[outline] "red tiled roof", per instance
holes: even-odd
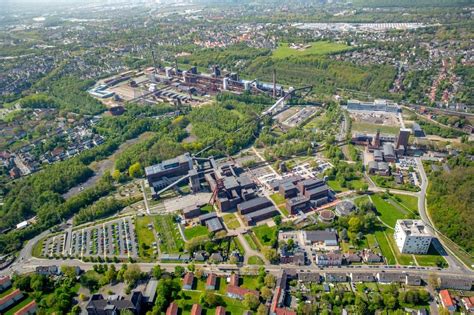
[[[18,295],[22,294],[20,290],[18,288],[7,295],[0,299],[0,305],[2,305],[4,304],[11,299],[17,296]]]
[[[215,315],[225,315],[226,313],[225,308],[221,306],[218,306],[216,309]]]
[[[469,310],[474,308],[474,297],[463,297],[462,300],[467,309]]]
[[[34,300],[32,301],[16,312],[15,311],[14,315],[22,315],[27,314],[27,313],[35,308],[36,308],[36,303]]]
[[[202,309],[202,307],[198,304],[193,304],[191,311],[191,315],[201,315]]]
[[[187,272],[185,276],[183,282],[184,285],[191,285],[193,284],[194,276],[192,272]]]
[[[234,286],[239,286],[239,276],[236,274],[232,274],[230,277],[230,281],[229,285]]]
[[[216,280],[217,278],[215,274],[209,274],[206,282],[206,286],[215,286],[216,284]]]
[[[2,285],[8,282],[9,280],[10,282],[10,277],[8,276],[3,276],[5,277],[0,277],[0,285]]]
[[[167,309],[166,314],[167,315],[177,315],[178,311],[178,305],[174,302],[172,303],[171,303]]]
[[[439,293],[440,297],[442,301],[443,306],[446,307],[454,306],[454,303],[452,299],[448,290],[441,290]]]
[[[254,295],[259,296],[259,292],[254,290],[251,290],[232,285],[228,285],[230,286],[227,286],[227,293],[229,293],[241,296],[243,297],[245,294],[249,293]]]
[[[291,310],[290,310],[283,308],[277,308],[275,312],[276,314],[277,315],[297,315],[297,313]]]

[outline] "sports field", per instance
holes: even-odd
[[[290,47],[289,43],[280,43],[279,47],[274,51],[272,56],[279,59],[294,56],[319,55],[325,55],[346,50],[350,49],[350,46],[341,43],[337,43],[326,41],[319,41],[317,42],[313,42],[306,44],[302,44],[302,46],[306,45],[310,46],[307,48],[295,49]]]

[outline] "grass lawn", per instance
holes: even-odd
[[[275,237],[275,233],[276,227],[270,227],[266,224],[264,224],[259,226],[252,228],[252,230],[260,243],[261,244],[265,246],[271,246],[272,242]]]
[[[232,242],[230,248],[231,251],[235,249],[238,249],[241,254],[244,255],[245,255],[245,251],[244,248],[241,243],[237,237],[233,237],[232,240]]]
[[[335,43],[327,41],[309,42],[310,47],[306,49],[299,50],[291,48],[288,43],[280,43],[278,48],[273,52],[272,57],[277,58],[285,58],[291,56],[321,55],[324,55],[332,53],[346,50],[351,47],[341,43]]]
[[[387,236],[389,240],[391,246],[394,252],[399,263],[399,264],[404,265],[416,265],[414,258],[413,260],[413,255],[407,254],[401,254],[396,243],[392,233],[391,233],[386,232]]]
[[[400,200],[401,201],[399,201],[394,198],[392,199],[396,202],[409,211],[416,213],[418,213],[418,198],[414,196],[398,194],[394,194],[395,197]]]
[[[385,134],[394,134],[394,135],[398,134],[400,127],[398,126],[389,126],[377,124],[373,124],[361,122],[352,121],[352,126],[351,130],[354,131],[363,132],[374,133],[378,130],[380,130],[380,133]]]
[[[374,234],[368,234],[366,235],[365,235],[367,242],[368,247],[374,252],[377,253],[381,253],[380,247]]]
[[[258,250],[258,248],[251,235],[247,234],[245,234],[244,237],[251,249],[252,248],[254,250]]]
[[[248,264],[253,265],[263,265],[264,263],[264,262],[260,257],[256,256],[250,256],[248,260]]]
[[[284,204],[286,201],[284,197],[279,193],[275,193],[271,195],[270,196],[270,197],[277,205]]]
[[[179,314],[186,315],[191,315],[191,309],[193,304],[199,304],[199,298],[203,291],[182,291],[182,298],[176,301],[180,307],[181,313]],[[233,299],[223,296],[224,305],[223,305],[226,309],[226,314],[239,315],[244,313],[245,309],[241,301]],[[203,313],[208,315],[215,314],[215,308],[208,308],[210,309],[203,308]]]
[[[177,226],[174,220],[174,215],[160,215],[155,217],[155,227],[160,236],[160,250],[165,253],[173,253],[182,252],[184,248],[184,241],[183,241]]]
[[[348,190],[348,188],[346,187],[342,187],[339,182],[340,181],[334,180],[328,180],[327,183],[330,188],[336,192],[343,192]]]
[[[202,207],[201,208],[201,212],[204,214],[212,212],[216,211],[215,210],[212,205],[208,204]]]
[[[202,236],[208,234],[208,230],[206,226],[203,226],[199,225],[194,227],[184,229],[184,234],[187,240],[190,240],[196,237]]]
[[[257,289],[261,286],[260,285],[258,282],[258,278],[254,276],[245,276],[241,277],[241,287],[246,288],[252,290],[259,290]]]
[[[282,214],[286,217],[290,216],[289,215],[289,212],[286,207],[287,206],[282,205],[278,207],[278,208]]]
[[[375,237],[379,246],[381,252],[384,257],[385,257],[387,264],[392,265],[396,264],[395,256],[394,255],[390,247],[390,245],[385,235],[385,231],[379,231],[375,232]]]
[[[369,197],[367,195],[363,195],[363,196],[356,198],[354,200],[355,205],[359,207],[360,205],[369,201],[370,201]]]
[[[32,256],[35,257],[39,258],[42,257],[42,251],[44,243],[44,242],[49,236],[46,237],[41,239],[34,245],[34,246],[32,250]],[[47,253],[46,254],[47,256]]]
[[[223,218],[224,222],[228,229],[236,229],[241,227],[240,223],[236,216],[237,215],[230,213],[232,214],[227,214],[223,216]]]
[[[151,258],[153,256],[153,252],[152,243],[156,240],[153,234],[153,230],[148,228],[148,225],[152,223],[155,217],[149,216],[144,216],[142,217],[137,217],[135,222],[137,238],[138,240],[138,244],[139,256],[143,259]]]
[[[395,207],[386,201],[382,199],[381,195],[372,195],[371,198],[377,210],[382,221],[388,225],[394,228],[397,220],[405,218],[405,214]]]

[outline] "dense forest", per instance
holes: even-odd
[[[428,202],[430,214],[436,226],[440,231],[462,247],[472,255],[474,255],[474,217],[474,187],[472,184],[474,181],[474,166],[460,165],[454,165],[454,168],[449,172],[436,172],[431,174],[428,195]]]

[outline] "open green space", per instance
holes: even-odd
[[[370,175],[371,178],[376,185],[383,188],[387,188],[403,190],[411,191],[415,192],[420,191],[420,187],[413,185],[410,183],[397,184],[395,181],[393,176],[386,176]]]
[[[42,251],[44,244],[45,240],[50,236],[48,236],[39,240],[33,247],[32,252],[32,256],[35,257],[39,258],[42,257]]]
[[[196,237],[208,235],[208,230],[206,226],[198,225],[193,227],[184,229],[184,234],[187,240],[190,240]]]
[[[361,179],[357,179],[351,180],[346,182],[346,187],[342,187],[340,182],[337,180],[328,180],[327,183],[330,188],[336,192],[342,192],[347,191],[350,189],[359,190],[357,189],[362,189],[365,183],[364,179],[360,178]]]
[[[371,196],[372,201],[375,206],[380,217],[382,221],[393,228],[394,228],[397,220],[405,218],[406,215],[399,210],[399,209],[383,199],[380,195],[376,194],[376,195]]]
[[[252,290],[257,290],[259,289],[261,285],[259,284],[258,277],[252,276],[242,276],[241,279],[241,287],[246,288]]]
[[[326,41],[320,41],[316,42],[312,42],[307,44],[301,44],[304,46],[306,45],[311,46],[305,49],[292,49],[288,43],[280,43],[277,49],[273,52],[272,56],[275,58],[284,58],[292,56],[320,55],[325,55],[350,49],[350,46],[341,43],[337,43]]]
[[[270,227],[266,224],[264,224],[259,226],[252,228],[253,233],[254,233],[261,245],[267,246],[271,246],[274,239],[275,239],[275,235],[276,227]]]
[[[244,237],[246,241],[250,247],[251,248],[254,250],[258,250],[258,246],[257,245],[250,234],[245,234]]]
[[[275,193],[269,196],[277,205],[284,204],[286,201],[284,197],[279,193]]]
[[[232,214],[227,214],[222,217],[224,221],[224,222],[228,229],[236,229],[241,227],[240,223],[236,215],[231,213]]]
[[[243,246],[237,237],[232,237],[232,242],[231,242],[229,250],[232,252],[232,251],[237,249],[243,256],[245,253],[244,247]]]
[[[191,315],[191,309],[193,304],[199,304],[199,299],[203,291],[183,291],[181,295],[181,299],[175,300],[178,304],[181,311],[180,314],[185,315]],[[244,314],[245,308],[240,300],[233,299],[226,297],[228,296],[223,296],[224,306],[227,314],[236,315]],[[208,315],[215,314],[215,308],[203,308],[203,313]]]
[[[214,212],[215,210],[213,206],[209,204],[204,205],[206,206],[201,207],[201,212],[204,214],[211,212]]]
[[[393,194],[394,198],[391,199],[393,199],[399,204],[406,209],[411,212],[418,213],[418,198],[414,196],[398,194]]]
[[[375,232],[375,237],[376,239],[382,254],[385,257],[387,264],[392,265],[396,264],[395,256],[394,255],[392,251],[389,243],[386,237],[386,235],[385,231],[381,230]]]
[[[380,133],[385,134],[391,134],[395,135],[399,133],[400,127],[398,126],[391,126],[375,124],[360,122],[352,121],[352,131],[360,132],[375,133],[380,129]]]
[[[264,265],[264,262],[260,257],[256,256],[250,256],[248,260],[248,264],[253,265]]]
[[[139,256],[143,259],[152,258],[153,252],[152,243],[156,241],[153,233],[153,229],[150,227],[154,220],[154,217],[150,216],[144,216],[142,217],[137,217],[135,222],[137,238],[138,240],[138,244]]]
[[[181,236],[177,226],[174,220],[174,215],[160,215],[155,217],[155,227],[159,235],[160,247],[161,252],[167,253],[171,253],[182,252],[184,248],[184,242]]]

